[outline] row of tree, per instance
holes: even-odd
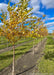
[[[3,24],[0,28],[0,36],[5,36],[8,40],[11,44],[12,42],[13,48],[13,66],[12,75],[14,75],[14,66],[15,62],[14,64],[15,58],[15,46],[14,46],[16,42],[17,41],[22,38],[33,37],[34,38],[39,37],[43,37],[48,35],[48,31],[46,27],[45,25],[44,27],[43,18],[46,16],[44,15],[40,18],[35,17],[37,16],[32,16],[33,12],[32,14],[31,12],[33,8],[29,8],[28,10],[28,2],[31,0],[23,0],[19,1],[19,3],[17,3],[12,6],[10,6],[10,2],[9,1],[7,9],[9,14],[9,19],[7,19],[7,11],[5,14],[2,10],[2,14],[0,20],[1,20]]]

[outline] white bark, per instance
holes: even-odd
[[[15,75],[15,69],[14,71],[15,63],[15,46],[13,46],[13,62],[12,71],[12,75]]]

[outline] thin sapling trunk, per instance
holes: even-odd
[[[13,62],[12,71],[12,75],[15,75],[15,67],[14,69],[15,65],[15,46],[13,44]]]

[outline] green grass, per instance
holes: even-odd
[[[45,55],[39,60],[38,69],[40,73],[49,73],[46,75],[50,75],[50,73],[53,73],[53,75],[54,75],[54,40],[53,41],[52,36],[48,36],[47,43],[44,51]]]
[[[7,48],[7,40],[3,37],[0,37],[1,38],[3,39],[3,41],[0,39],[1,44],[0,42],[0,48],[1,49]],[[27,38],[23,39],[22,37],[22,39],[16,42],[15,45],[25,42],[32,40],[34,39],[32,38]],[[8,43],[8,47],[12,46],[12,44],[10,43]],[[4,43],[3,45],[2,43],[3,43]]]
[[[0,54],[0,71],[11,64],[12,63],[13,51],[12,49],[11,51],[10,51]],[[31,41],[30,43],[26,43],[25,45],[20,46],[15,49],[15,61],[17,59],[26,52],[29,51],[29,48],[30,50],[33,46],[33,42]],[[42,40],[40,39],[37,40],[36,39],[34,44],[36,44]],[[42,39],[43,39],[43,38],[42,37]]]

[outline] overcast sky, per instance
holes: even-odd
[[[45,24],[47,27],[49,32],[53,32],[51,31],[54,30],[54,0],[31,0],[29,3],[29,4],[28,8],[33,7],[32,13],[33,12],[34,13],[33,16],[41,17],[44,13],[46,15],[45,19],[47,20],[44,20]],[[0,0],[0,15],[1,13],[1,8],[5,13],[7,10],[7,8],[9,0]],[[11,0],[11,5],[18,2],[20,0]],[[2,25],[1,21],[0,20],[0,25]],[[9,16],[8,17],[9,19]]]

